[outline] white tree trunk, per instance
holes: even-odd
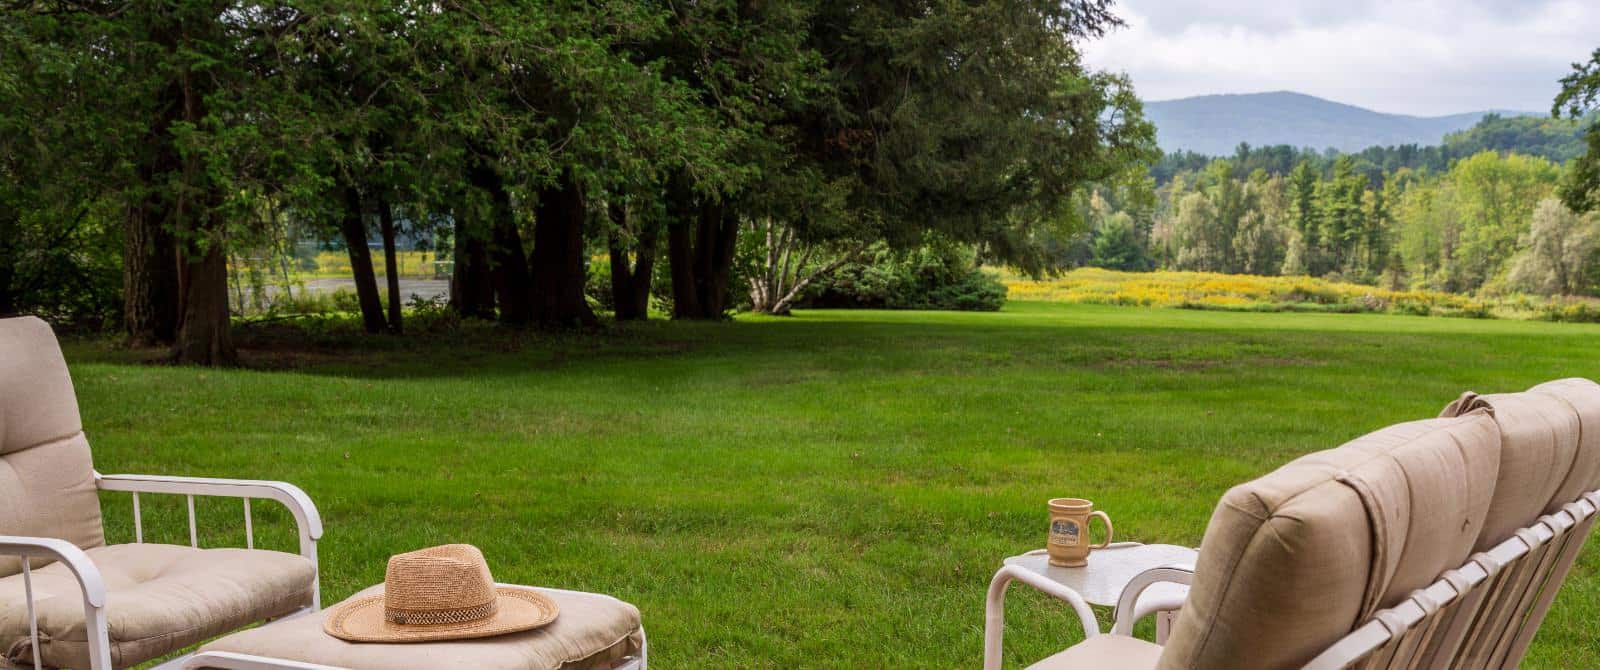
[[[788,314],[794,302],[812,282],[832,272],[851,260],[865,247],[865,243],[857,245],[821,267],[812,267],[812,258],[817,246],[800,241],[793,228],[771,219],[765,219],[753,223],[765,245],[762,263],[757,275],[749,278],[752,312],[768,314]]]

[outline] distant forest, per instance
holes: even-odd
[[[1443,172],[1455,161],[1483,151],[1507,152],[1540,157],[1560,164],[1583,155],[1585,151],[1584,130],[1591,122],[1538,116],[1504,116],[1489,114],[1471,128],[1446,135],[1440,145],[1422,146],[1411,144],[1392,146],[1374,146],[1352,154],[1356,170],[1381,187],[1383,176],[1404,168]],[[1270,175],[1287,175],[1303,160],[1326,176],[1331,173],[1334,163],[1344,152],[1293,147],[1288,145],[1257,146],[1241,143],[1228,158],[1241,179],[1260,168]],[[1178,151],[1165,154],[1150,170],[1158,185],[1165,185],[1180,173],[1202,170],[1217,157],[1189,151]]]
[[[1172,269],[1267,275],[1310,275],[1385,286],[1489,294],[1595,295],[1600,292],[1600,216],[1574,214],[1556,196],[1567,163],[1585,154],[1585,131],[1594,121],[1489,115],[1470,129],[1448,135],[1440,145],[1374,147],[1355,153],[1241,144],[1232,157],[1211,157],[1188,152],[1167,154],[1148,169],[1096,187],[1080,204],[1084,232],[1059,249],[1064,266],[1093,266],[1124,270]]]

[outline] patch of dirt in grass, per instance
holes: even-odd
[[[1247,365],[1254,367],[1312,367],[1323,366],[1325,362],[1310,358],[1285,356],[1241,356],[1227,359],[1205,358],[1153,358],[1131,357],[1109,359],[1087,363],[1084,367],[1097,370],[1122,370],[1143,368],[1187,372],[1197,372],[1222,367]]]

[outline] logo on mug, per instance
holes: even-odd
[[[1054,544],[1069,546],[1075,546],[1079,543],[1080,531],[1079,524],[1073,520],[1059,519],[1052,522],[1050,530],[1050,541]]]

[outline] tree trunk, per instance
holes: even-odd
[[[696,268],[694,246],[694,230],[699,218],[699,213],[695,197],[688,185],[687,176],[680,174],[670,184],[664,197],[668,230],[668,256],[673,302],[673,319],[698,319],[701,312],[696,277]]]
[[[210,366],[233,365],[237,363],[237,355],[230,334],[226,256],[220,239],[207,240],[204,250],[190,250],[182,266],[183,302],[182,323],[174,350],[174,358],[177,362]]]
[[[626,206],[620,203],[609,203],[608,212],[616,229],[611,233],[609,248],[613,298],[615,305],[615,317],[618,321],[647,319],[657,245],[656,227],[648,226],[635,232],[634,262],[630,263],[622,231],[629,229]]]
[[[701,254],[703,265],[697,269],[696,278],[699,282],[702,319],[722,319],[731,307],[728,300],[732,266],[738,229],[738,218],[731,208],[719,203],[703,210],[701,236],[696,243],[702,248],[707,250]]]
[[[172,217],[175,235],[181,234],[178,279],[180,300],[179,323],[173,354],[175,362],[211,366],[237,364],[237,354],[231,339],[226,247],[222,223],[217,217],[217,209],[223,198],[217,185],[208,178],[198,155],[181,158],[182,185],[173,199]],[[184,70],[178,79],[183,120],[198,125],[206,115],[204,94],[196,85],[206,79]]]
[[[469,178],[472,184],[489,195],[491,202],[490,222],[491,242],[489,246],[490,274],[494,293],[499,309],[499,320],[507,325],[522,326],[530,321],[532,310],[529,292],[529,269],[520,232],[516,224],[509,194],[500,175],[488,164],[479,159],[469,171]]]
[[[365,331],[369,333],[380,333],[386,328],[385,320],[367,240],[368,238],[360,192],[355,186],[346,185],[343,189],[345,206],[341,215],[340,228],[348,253]]]
[[[391,333],[399,334],[403,332],[403,319],[396,245],[396,233],[392,209],[387,199],[380,197],[377,201],[378,210],[385,254],[385,262],[388,304],[387,308],[388,328]]]
[[[535,239],[531,262],[533,273],[534,319],[542,325],[560,327],[597,327],[598,320],[589,306],[584,291],[585,281],[583,228],[588,213],[581,187],[570,172],[564,172],[555,185],[541,190],[536,212]]]
[[[450,299],[452,308],[460,317],[486,319],[494,317],[494,290],[489,271],[487,247],[482,234],[461,219],[459,210],[453,215],[454,221],[452,278]]]
[[[172,344],[176,338],[180,316],[179,265],[181,261],[177,240],[169,221],[171,203],[160,195],[167,187],[159,183],[182,170],[181,160],[172,145],[168,130],[181,112],[182,88],[174,84],[166,90],[169,105],[144,137],[135,170],[138,184],[144,191],[126,213],[124,224],[124,325],[130,346],[151,346]]]
[[[693,230],[688,223],[674,221],[669,230],[668,250],[673,298],[673,319],[691,319],[700,318],[701,311],[695,275],[696,264],[694,255]]]
[[[14,287],[17,256],[16,249],[16,240],[21,231],[15,216],[11,216],[4,210],[0,210],[0,318],[14,315],[17,304],[17,298]]]
[[[728,308],[728,287],[737,232],[737,216],[723,203],[705,203],[690,211],[689,221],[680,215],[669,232],[669,252],[672,268],[674,296],[674,319],[723,319]]]

